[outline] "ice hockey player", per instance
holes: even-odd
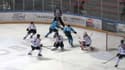
[[[37,32],[36,27],[34,23],[35,22],[31,22],[29,26],[26,30],[27,30],[27,34],[24,38],[25,40],[28,36],[29,35],[31,34],[30,38],[32,38],[36,33]]]
[[[117,59],[118,57],[115,67],[118,67],[120,61],[124,56],[125,58],[125,45],[124,40],[121,40],[121,44],[119,46],[119,51],[117,55]]]
[[[63,28],[65,29],[63,29],[65,34],[68,39],[69,44],[73,47],[74,47],[73,43],[73,39],[71,33],[72,32],[76,34],[78,33],[69,25],[68,25]]]
[[[63,40],[63,36],[62,36],[57,33],[56,33],[54,45],[55,48],[51,50],[55,50],[58,49],[59,46],[63,52],[64,48],[64,45]]]
[[[62,15],[62,10],[61,9],[56,7],[56,9],[54,11],[54,19],[56,19],[60,22],[63,27],[65,26],[64,22],[63,22],[61,17]]]
[[[83,40],[80,41],[80,46],[82,51],[83,50],[86,48],[87,51],[88,49],[89,47],[91,51],[92,50],[95,49],[91,46],[90,46],[92,42],[91,38],[87,33],[86,31],[83,36]]]
[[[42,46],[40,36],[40,34],[37,34],[36,37],[34,37],[31,41],[31,49],[32,49],[28,54],[28,55],[32,55],[32,52],[35,50],[39,50],[38,56],[42,56],[41,52],[42,50]]]
[[[58,20],[56,19],[54,19],[51,24],[49,28],[49,32],[45,35],[45,37],[49,37],[47,36],[53,32],[55,32],[55,34],[58,33],[58,28],[61,28],[58,23]]]

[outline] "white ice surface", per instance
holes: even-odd
[[[84,29],[75,28],[75,29],[78,33],[78,35],[73,34],[74,42],[74,44],[78,47],[72,48],[70,47],[65,36],[61,30],[60,32],[64,37],[66,39],[64,43],[65,45],[65,51],[61,52],[59,48],[57,51],[51,51],[49,48],[51,48],[53,44],[53,40],[52,38],[53,34],[49,35],[49,38],[44,38],[45,35],[48,31],[49,25],[37,24],[37,29],[41,36],[43,45],[48,46],[48,48],[44,48],[43,49],[42,51],[43,57],[40,58],[35,55],[37,55],[37,51],[34,51],[33,56],[28,56],[27,54],[30,50],[31,49],[30,46],[29,39],[25,40],[23,40],[23,38],[26,33],[26,26],[27,28],[28,24],[0,24],[0,70],[125,70],[125,60],[122,60],[118,68],[114,68],[114,67],[116,60],[117,59],[115,59],[110,62],[106,64],[103,64],[105,61],[113,57],[117,52],[118,51],[114,51],[106,52],[105,49],[106,44],[105,43],[106,37],[104,33],[94,32],[96,31],[83,30]],[[84,31],[87,31],[91,36],[93,41],[92,46],[96,47],[98,50],[99,51],[91,52],[81,51],[79,47],[78,39],[79,38],[77,37],[82,35]],[[121,38],[117,37],[119,38],[114,37],[116,38],[111,38],[111,43],[110,45],[114,47],[118,47],[115,45],[118,45],[119,41]]]

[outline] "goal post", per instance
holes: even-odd
[[[116,33],[106,32],[105,36],[106,34],[106,51],[109,51],[118,49],[119,44],[120,46],[120,41],[123,40],[125,40],[125,35],[121,35]]]

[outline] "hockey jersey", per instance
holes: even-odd
[[[85,43],[87,44],[91,44],[92,41],[90,37],[89,36],[85,36],[84,39]]]
[[[68,26],[64,27],[64,32],[77,32],[71,27],[66,27]]]
[[[50,27],[52,29],[58,29],[60,27],[57,21],[53,21]]]
[[[119,53],[125,55],[125,44],[121,44],[123,45],[120,45],[119,49]]]
[[[34,29],[36,29],[36,26],[34,24],[30,24],[28,28],[29,30]]]
[[[41,40],[42,39],[36,37],[31,40],[31,44],[33,47],[37,47],[40,46]]]
[[[59,36],[56,36],[55,40],[56,44],[58,42],[63,42],[63,38],[60,34]]]

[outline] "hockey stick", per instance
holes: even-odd
[[[115,56],[113,57],[108,60],[102,63],[105,64],[109,62],[115,58],[117,57]]]
[[[51,47],[45,46],[41,46],[47,49],[50,49],[51,51]]]

